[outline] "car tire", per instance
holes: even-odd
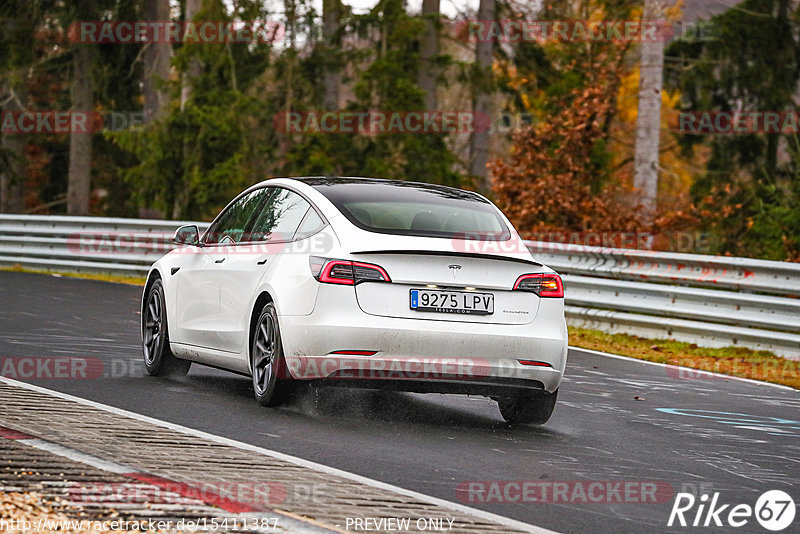
[[[148,373],[153,376],[170,377],[181,377],[187,374],[191,366],[191,361],[180,359],[174,356],[170,349],[165,298],[162,280],[157,279],[149,287],[141,317],[142,343],[145,367]]]
[[[537,425],[545,424],[550,418],[556,405],[558,390],[551,393],[546,393],[519,395],[511,397],[501,397],[496,399],[501,413],[506,422],[512,425],[530,424]]]
[[[252,382],[256,401],[263,406],[276,406],[282,404],[288,400],[290,387],[287,380],[282,378],[286,375],[281,338],[276,308],[272,302],[268,302],[263,308],[255,324],[250,353]]]

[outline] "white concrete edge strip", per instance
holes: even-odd
[[[709,376],[745,382],[755,385],[771,387],[791,391],[798,391],[793,388],[788,386],[762,381],[718,373],[670,364],[649,361],[626,356],[619,355],[578,347],[570,346],[568,349],[606,357],[616,359],[662,367],[671,367],[677,369],[683,369],[693,373],[699,373],[705,376]]]
[[[16,439],[14,441],[40,449],[102,470],[118,474],[127,474],[139,472],[135,468],[87,454],[72,448],[48,441],[35,438],[31,439]]]
[[[375,488],[400,494],[426,503],[466,514],[475,518],[503,525],[533,534],[558,534],[557,532],[456,503],[403,488],[293,456],[219,436],[100,403],[5,377],[0,377],[0,381],[12,386],[19,387],[85,405],[121,416],[130,418],[224,445],[230,446],[268,456],[320,472],[340,477]]]

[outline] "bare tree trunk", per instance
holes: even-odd
[[[285,37],[287,45],[286,53],[287,61],[286,68],[283,77],[285,84],[283,111],[287,114],[292,111],[293,101],[293,76],[296,48],[296,27],[297,19],[296,4],[295,0],[284,0],[284,10],[286,23],[285,28]],[[284,155],[288,153],[293,143],[292,136],[292,132],[287,131],[283,141],[282,154]]]
[[[657,207],[660,137],[664,58],[664,42],[658,38],[655,42],[641,42],[641,53],[640,81],[636,139],[634,189],[641,194],[643,217],[646,222],[652,222]],[[642,19],[648,21],[656,20],[662,14],[663,0],[646,0]]]
[[[143,90],[144,96],[144,123],[149,123],[160,116],[168,102],[168,93],[158,87],[165,82],[169,76],[170,60],[172,53],[171,43],[162,38],[161,42],[150,42],[145,45],[144,56]],[[144,21],[166,21],[170,19],[169,0],[144,0]]]
[[[191,59],[187,71],[183,73],[182,81],[180,107],[182,111],[191,96],[192,80],[199,76],[201,67],[198,61]],[[203,0],[186,0],[185,17],[186,22],[191,22],[202,7]]]
[[[187,165],[191,149],[188,143],[184,139],[183,148],[184,172],[184,183],[178,184],[172,209],[171,218],[178,219],[182,218],[186,207],[189,201],[190,191],[186,177],[190,175],[192,171]],[[190,59],[189,65],[187,71],[182,74],[181,86],[180,109],[184,110],[187,103],[191,97],[193,81],[200,75],[201,69],[200,63],[194,59]],[[202,7],[203,0],[186,0],[185,13],[185,22],[192,22]]]
[[[0,153],[3,159],[0,163],[0,213],[20,213],[24,211],[24,185],[26,161],[24,136],[19,134],[7,133],[0,138]],[[25,101],[24,84],[19,84],[17,88],[8,87],[0,93],[7,99],[2,109],[3,112],[16,112],[22,110]]]
[[[25,145],[22,135],[6,135],[2,137],[0,144],[5,160],[0,176],[0,213],[22,213],[25,208],[24,190],[25,168],[25,157],[24,153]]]
[[[288,113],[292,110],[293,102],[293,81],[296,46],[297,5],[295,0],[284,0],[284,8],[286,20],[286,37],[288,44],[289,53],[285,72],[286,82],[286,92],[284,104],[286,113]]]
[[[476,64],[479,75],[474,87],[473,106],[474,121],[477,122],[489,116],[491,109],[491,93],[493,50],[493,43],[491,39],[477,41],[476,48]],[[478,179],[480,188],[485,192],[492,190],[487,170],[489,143],[489,130],[487,126],[472,133],[470,143],[470,175]],[[478,19],[482,21],[495,20],[495,0],[480,0],[478,15]]]
[[[323,21],[322,34],[327,62],[325,66],[323,82],[324,88],[323,102],[325,110],[337,110],[339,106],[339,91],[341,82],[338,62],[334,62],[332,56],[339,47],[340,42],[339,38],[341,10],[341,0],[323,0]]]
[[[437,83],[438,73],[436,65],[436,59],[439,54],[439,32],[440,0],[423,0],[422,7],[422,15],[426,22],[426,30],[420,42],[421,63],[418,78],[418,84],[425,92],[425,109],[429,111],[437,111]]]
[[[89,211],[89,202],[91,187],[92,133],[88,131],[84,132],[72,131],[70,135],[69,162],[67,200],[67,214],[72,215],[87,215]],[[92,54],[91,45],[86,43],[79,43],[74,46],[73,53],[73,76],[71,94],[73,112],[90,112],[93,108]]]
[[[1,30],[7,42],[8,50],[3,51],[5,72],[3,77],[5,81],[0,92],[0,97],[3,101],[2,111],[14,113],[25,110],[27,97],[27,68],[34,59],[28,55],[34,44],[31,29],[34,25],[31,9],[25,9],[24,0],[9,2],[9,10],[2,10],[4,16],[0,16]],[[27,162],[25,151],[26,144],[24,135],[8,133],[0,137],[0,213],[22,213],[25,208],[25,181]]]

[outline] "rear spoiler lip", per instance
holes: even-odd
[[[505,261],[519,263],[541,267],[545,266],[541,263],[532,260],[498,255],[450,251],[418,250],[368,250],[366,251],[354,251],[350,253],[354,255],[383,254],[397,254],[420,255],[438,256],[459,257]]]

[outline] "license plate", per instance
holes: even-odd
[[[490,293],[469,292],[422,289],[410,289],[410,309],[417,311],[422,311],[459,314],[484,315],[494,314],[494,295]]]

